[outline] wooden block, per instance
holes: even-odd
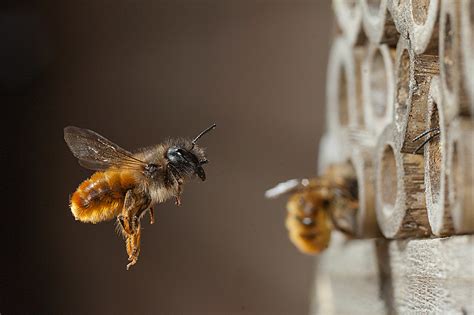
[[[465,75],[463,72],[465,68],[468,68],[462,53],[461,38],[461,20],[460,15],[461,5],[461,1],[457,0],[441,0],[439,47],[440,49],[440,73],[446,116],[448,122],[458,115],[469,115],[470,108],[467,90],[468,84],[463,84]],[[472,77],[472,73],[467,77]]]
[[[429,235],[431,233],[427,215],[424,191],[424,162],[422,156],[400,152],[399,138],[401,134],[393,124],[386,127],[381,135],[377,144],[375,155],[375,187],[377,220],[381,231],[386,238],[392,238],[421,237]]]
[[[364,112],[365,129],[368,130],[375,138],[381,133],[387,125],[393,122],[394,118],[393,106],[394,88],[395,84],[394,79],[394,63],[396,50],[391,48],[384,44],[380,45],[369,45],[366,57],[363,62],[362,69],[362,89]]]
[[[395,69],[395,80],[396,84],[395,89],[395,123],[401,134],[398,140],[400,143],[401,151],[405,153],[414,153],[417,146],[412,140],[425,130],[425,123],[427,107],[427,101],[432,77],[439,74],[438,60],[438,56],[425,54],[417,55],[413,52],[411,44],[407,39],[401,37],[397,46]]]
[[[362,12],[359,0],[333,0],[332,2],[333,10],[335,14],[337,24],[339,32],[347,40],[350,45],[363,45],[367,40],[364,32],[362,26]]]
[[[424,146],[424,164],[426,204],[427,208],[429,221],[433,234],[438,236],[447,235],[452,235],[454,232],[448,194],[448,175],[447,166],[448,162],[447,155],[447,144],[448,122],[446,118],[446,107],[444,106],[440,81],[438,77],[434,77],[431,82],[431,87],[428,99],[428,109],[426,119],[427,122],[426,129],[439,128],[440,132],[439,136],[435,137]]]
[[[357,240],[346,242],[334,239],[332,246],[323,254],[319,256],[316,266],[317,272],[315,279],[310,314],[330,315],[335,314],[473,314],[474,307],[474,235],[432,239],[410,240]]]
[[[365,33],[369,40],[374,44],[386,44],[394,47],[398,41],[399,34],[394,23],[392,16],[387,7],[389,0],[372,1],[370,0],[362,0],[361,3],[363,25]]]
[[[437,54],[438,50],[439,20],[439,0],[406,0],[407,2],[405,9],[406,20],[408,28],[408,35],[411,40],[413,51],[417,54],[427,53],[432,54]]]
[[[451,238],[402,241],[390,241],[389,250],[393,297],[393,305],[397,314],[474,314],[474,236],[456,236]]]
[[[474,123],[472,119],[465,117],[460,117],[449,125],[447,152],[448,150],[448,161],[447,170],[449,177],[448,186],[449,184],[449,200],[455,231],[460,234],[465,233],[474,233]]]
[[[378,265],[375,242],[371,240],[357,240],[344,243],[343,238],[339,235],[334,235],[331,246],[326,252],[319,257],[316,268],[317,272],[314,289],[312,295],[312,303],[310,314],[334,315],[381,314],[386,314],[386,306],[379,292],[380,287]]]
[[[474,42],[474,4],[472,0],[460,0],[460,8],[461,40],[462,57],[464,66],[464,73],[463,78],[464,88],[466,89],[470,99],[471,111],[470,109],[471,115],[474,115]]]

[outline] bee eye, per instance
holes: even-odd
[[[172,161],[182,160],[185,159],[186,155],[186,151],[181,148],[177,147],[173,147],[168,150],[167,155],[168,159]]]
[[[178,148],[176,152],[178,154],[176,155],[183,156],[184,156],[189,152],[184,149],[179,148],[179,150]]]

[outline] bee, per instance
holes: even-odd
[[[358,208],[358,195],[357,180],[348,164],[336,164],[329,167],[322,176],[310,179],[293,179],[279,184],[265,193],[266,198],[275,198],[285,194],[290,194],[287,204],[287,214],[285,225],[288,231],[290,241],[304,254],[317,254],[325,250],[330,244],[332,230],[337,229],[351,238],[354,233],[353,228],[355,220],[355,215]]]
[[[128,256],[127,270],[137,262],[140,252],[141,226],[141,220],[147,212],[150,217],[150,224],[154,223],[154,205],[161,203],[171,198],[175,198],[176,205],[181,205],[181,196],[185,182],[196,177],[205,182],[206,176],[203,165],[208,163],[203,147],[197,146],[197,141],[204,135],[215,128],[214,123],[191,140],[187,139],[173,139],[151,147],[140,149],[135,153],[129,152],[106,138],[91,130],[71,126],[64,128],[64,138],[73,155],[78,159],[80,165],[88,169],[96,171],[92,176],[81,183],[70,199],[70,208],[75,219],[82,222],[93,223],[116,219],[118,228],[125,239],[126,249]]]

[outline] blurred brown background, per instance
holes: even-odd
[[[315,173],[318,141],[324,127],[324,86],[332,17],[329,1],[248,1],[238,0],[190,1],[125,0],[103,1],[3,1],[0,5],[0,80],[3,146],[0,158],[6,171],[2,185],[2,230],[3,238],[0,286],[0,313],[5,314],[27,313],[148,314],[305,314],[308,309],[314,259],[300,254],[288,241],[283,223],[285,200],[268,201],[263,198],[264,190],[282,180]],[[154,144],[172,136],[193,136],[214,121],[218,130],[201,140],[208,150],[207,182],[192,182],[185,187],[182,207],[177,208],[172,201],[156,207],[157,224],[144,224],[142,251],[138,264],[129,272],[124,269],[127,262],[123,240],[114,232],[114,222],[92,225],[75,222],[68,208],[68,196],[91,173],[78,165],[63,141],[63,127],[73,125],[93,129],[128,149]]]

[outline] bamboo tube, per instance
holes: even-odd
[[[320,145],[318,165],[319,173],[323,173],[325,168],[331,164],[345,162],[349,160],[350,156],[350,146],[348,138],[348,128],[363,125],[363,113],[358,108],[362,106],[362,94],[360,81],[356,78],[360,76],[362,57],[362,53],[359,49],[353,50],[347,40],[343,37],[338,37],[334,42],[330,54],[327,73],[326,110],[327,131],[321,140]]]
[[[469,95],[471,108],[470,109],[471,116],[474,115],[474,44],[474,4],[473,0],[459,0],[460,6],[461,41],[462,56],[464,67],[463,79],[461,80],[464,84],[464,87]]]
[[[361,75],[361,67],[363,55],[363,50],[356,48],[352,49],[349,43],[343,38],[339,37],[333,44],[330,54],[327,77],[327,114],[328,128],[330,132],[336,132],[342,128],[353,127],[359,126],[363,124],[362,96],[361,80],[359,79]]]
[[[386,44],[380,45],[370,45],[362,66],[362,89],[364,109],[364,115],[365,127],[370,133],[376,137],[381,133],[388,124],[392,123],[394,114],[393,112],[394,80],[394,68],[395,50],[390,48]]]
[[[439,6],[439,0],[407,0],[405,11],[409,37],[411,40],[413,51],[417,54],[428,53],[437,54],[438,50]]]
[[[395,123],[400,134],[399,140],[401,152],[408,153],[413,153],[419,144],[411,141],[425,130],[425,115],[427,108],[427,101],[432,77],[439,74],[438,61],[438,56],[425,54],[417,55],[412,51],[410,41],[401,37],[397,46],[395,72],[395,78],[396,82],[395,87]]]
[[[380,0],[376,1],[372,0],[361,0],[362,17],[364,31],[369,40],[374,44],[386,44],[390,46],[395,46],[398,41],[399,34],[394,23],[392,16],[387,8],[389,0]]]
[[[434,235],[440,236],[453,234],[454,230],[448,197],[448,182],[447,161],[447,139],[448,123],[446,119],[445,108],[443,100],[440,81],[438,77],[432,79],[428,100],[427,123],[426,129],[429,130],[435,128],[439,128],[440,135],[435,137],[424,146],[424,164],[426,205],[428,213],[428,217],[431,228]]]
[[[360,45],[364,44],[367,40],[362,28],[362,12],[359,0],[333,0],[332,3],[336,19],[339,32],[344,36],[350,45]]]
[[[395,26],[400,35],[404,37],[404,38],[408,38],[408,24],[406,20],[406,16],[405,11],[406,13],[407,0],[389,0],[387,6],[387,8],[391,15]]]
[[[368,238],[377,237],[381,235],[377,225],[375,210],[375,189],[374,176],[373,151],[359,147],[359,148],[354,149],[351,155],[351,161],[357,178],[358,186],[358,194],[359,208],[356,215],[355,226],[354,230],[357,238]]]
[[[376,160],[375,175],[375,187],[377,220],[381,231],[386,238],[402,238],[418,236],[426,236],[430,234],[430,229],[426,209],[424,191],[424,163],[423,156],[404,153],[400,153],[400,147],[398,139],[400,134],[392,123],[384,131],[381,135],[377,144],[375,156]]]
[[[441,1],[439,45],[440,51],[440,75],[444,99],[444,104],[447,122],[451,121],[454,117],[460,114],[469,115],[469,101],[467,91],[467,84],[463,84],[463,69],[468,67],[461,52],[461,36],[460,1],[444,0]],[[472,77],[472,73],[471,75],[467,77]]]
[[[449,126],[448,143],[448,163],[447,167],[449,174],[449,201],[455,229],[457,233],[470,233],[474,232],[474,155],[474,124],[473,120],[466,117],[459,117]]]

